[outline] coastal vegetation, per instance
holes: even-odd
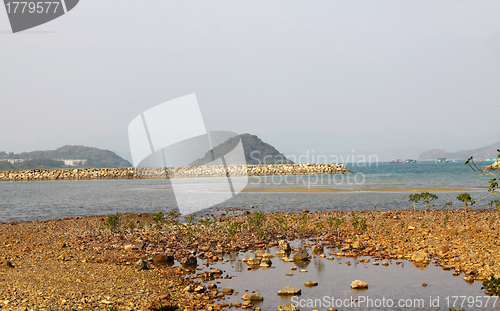
[[[438,196],[434,194],[427,192],[423,192],[419,194],[410,194],[409,197],[409,201],[414,203],[414,210],[416,210],[416,204],[421,200],[425,203],[426,207],[426,211],[430,209],[430,202],[438,199]],[[448,206],[448,202],[447,205],[445,206]]]
[[[464,203],[464,210],[467,211],[468,211],[467,207],[470,205],[471,207],[476,203],[475,200],[472,200],[471,195],[468,193],[461,193],[463,194],[459,194],[457,197],[458,200]]]
[[[469,193],[462,193],[457,196],[456,199],[464,204],[464,209],[467,213],[469,207],[471,207],[478,202],[498,193],[499,185],[497,180],[498,176],[490,170],[482,169],[477,166],[474,162],[473,155],[464,163],[470,166],[475,173],[482,175],[490,175],[495,178],[490,179],[488,189],[489,194],[488,194],[475,201]],[[408,198],[410,202],[413,202],[414,211],[416,211],[416,206],[419,201],[423,201],[426,205],[426,210],[429,210],[431,201],[439,199],[437,195],[427,192],[423,192],[421,193],[409,194]],[[488,203],[488,207],[493,207],[498,210],[500,207],[500,200],[493,200]],[[448,202],[445,204],[445,208],[451,207],[453,202]],[[500,159],[500,149],[497,149],[498,154],[497,158]]]
[[[108,228],[113,232],[117,231],[121,226],[122,224],[121,217],[121,213],[117,212],[116,214],[112,215],[108,215],[107,218],[105,225]]]
[[[495,277],[495,275],[491,273],[491,276],[483,281],[481,289],[485,290],[486,294],[493,296],[499,296],[500,294],[500,278]]]
[[[467,211],[467,207],[470,205],[471,206],[478,202],[483,200],[497,193],[499,186],[497,179],[499,178],[497,175],[487,168],[483,169],[479,168],[474,162],[474,156],[470,156],[465,163],[465,165],[469,165],[473,171],[480,175],[490,175],[494,177],[489,180],[488,194],[477,200],[473,200],[469,193],[463,193],[457,196],[458,200],[463,202],[465,211]],[[497,200],[491,200],[488,205],[491,207],[494,206],[498,209],[500,205]],[[495,149],[498,153],[497,157],[500,161],[500,149]]]

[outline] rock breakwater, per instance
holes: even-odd
[[[90,169],[40,169],[20,171],[10,171],[0,172],[0,181],[32,181],[55,180],[87,180],[112,179],[184,178],[205,177],[218,177],[231,176],[235,177],[246,176],[300,175],[323,174],[340,174],[353,173],[341,164],[275,164],[273,165],[243,165],[221,166],[192,166],[160,168],[112,168]]]
[[[487,166],[485,168],[486,171],[500,171],[500,159],[496,161],[491,165]]]

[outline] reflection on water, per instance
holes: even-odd
[[[488,307],[469,307],[467,299],[473,298],[476,304],[481,300],[484,304],[488,298],[481,289],[481,282],[469,284],[463,280],[464,275],[453,277],[451,271],[445,271],[433,265],[415,265],[408,261],[387,260],[379,261],[367,257],[349,258],[339,258],[334,256],[332,260],[314,255],[310,262],[303,262],[299,265],[293,262],[284,262],[276,257],[272,259],[272,268],[263,269],[258,266],[247,271],[247,265],[241,261],[246,257],[254,257],[250,252],[237,255],[231,254],[224,257],[230,261],[217,263],[209,267],[201,266],[205,269],[216,268],[223,270],[225,275],[235,276],[231,279],[216,279],[219,289],[230,287],[237,292],[224,301],[228,304],[238,302],[243,303],[241,295],[255,291],[264,295],[264,301],[254,304],[264,310],[275,310],[280,305],[300,301],[305,305],[300,310],[328,310],[333,299],[339,302],[348,300],[352,305],[347,308],[343,306],[335,306],[339,310],[353,309],[362,310],[448,310],[453,307],[454,296],[466,296],[464,304],[460,306],[463,299],[455,302],[456,310],[499,310],[500,301],[493,307],[494,299],[490,299]],[[301,296],[278,296],[277,292],[285,286],[299,287],[302,291]],[[370,299],[375,303],[384,300],[387,307],[391,300],[393,307],[368,308],[362,302]],[[353,280],[365,281],[370,287],[366,290],[351,290],[350,285]],[[423,303],[420,307],[396,307],[400,301],[404,304]],[[303,284],[308,281],[318,282],[319,286],[307,287]],[[327,257],[332,254],[332,250],[324,249]],[[315,298],[316,306],[307,307],[307,302],[313,303]],[[277,248],[269,248],[268,252],[275,254]],[[360,259],[371,259],[368,263],[360,262]],[[306,269],[307,273],[301,273],[300,269]],[[292,271],[290,268],[295,266],[297,270]],[[381,265],[386,261],[388,266]],[[293,276],[285,275],[293,272]],[[380,263],[375,267],[374,262]]]

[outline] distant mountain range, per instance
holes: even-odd
[[[471,156],[477,159],[497,158],[498,153],[497,149],[500,149],[500,142],[484,147],[470,150],[463,150],[455,152],[447,152],[443,150],[439,149],[434,149],[421,153],[418,159],[420,161],[434,161],[438,158],[447,158],[450,160],[467,160]]]
[[[90,147],[69,145],[53,150],[25,152],[16,154],[12,153],[0,152],[0,170],[16,170],[39,169],[66,168],[107,168],[128,167],[132,166],[130,162],[120,157],[111,151]]]
[[[274,147],[263,141],[255,135],[251,135],[247,133],[233,137],[221,144],[213,148],[213,156],[211,151],[207,152],[203,157],[192,162],[189,166],[198,166],[206,164],[229,153],[238,144],[240,137],[243,146],[246,163],[250,165],[269,164],[275,164],[294,163],[288,159]],[[246,164],[244,163],[237,163],[240,164]]]
[[[424,130],[416,131],[408,131],[390,128],[358,132],[354,132],[355,129],[333,129],[328,130],[310,129],[283,130],[271,132],[254,132],[262,140],[270,144],[296,163],[308,163],[325,162],[317,159],[318,155],[326,156],[333,162],[348,162],[352,160],[353,155],[366,157],[372,155],[377,157],[379,161],[388,161],[396,159],[416,159],[425,151],[437,148],[454,152],[460,150],[479,148],[493,143],[492,137],[500,137],[500,132],[494,132],[483,135],[464,137],[451,133],[447,133]],[[54,149],[66,145],[76,145],[91,146],[112,151],[124,159],[132,161],[128,137],[128,132],[109,133],[80,137],[55,136],[37,139],[31,142],[13,141],[6,137],[0,137],[0,150],[19,152],[25,151]],[[203,157],[203,152],[197,157]]]
[[[353,157],[358,160],[372,156],[380,161],[388,161],[396,159],[416,159],[427,150],[437,148],[452,151],[464,150],[478,148],[493,143],[492,138],[500,136],[500,132],[493,132],[488,135],[465,137],[451,134],[424,130],[418,131],[409,131],[386,128],[378,130],[359,132],[349,132],[340,130],[320,130],[308,129],[286,130],[264,133],[257,133],[263,140],[271,144],[297,163],[308,163],[325,162],[319,159],[319,156],[325,156],[333,162],[340,162],[344,163],[352,161]]]

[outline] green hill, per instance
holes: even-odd
[[[264,142],[255,135],[243,134],[242,135],[234,136],[223,143],[213,148],[213,154],[215,159],[219,158],[229,153],[238,144],[240,137],[243,147],[246,161],[246,164],[253,165],[264,164],[283,164],[287,163],[289,164],[294,163],[289,160],[275,148],[269,144]],[[196,160],[189,164],[191,166],[200,166],[212,161],[212,152],[208,151],[204,157]],[[245,164],[245,163],[236,163],[239,164]]]
[[[425,152],[420,155],[418,159],[420,161],[434,161],[438,158],[447,158],[450,160],[467,160],[470,156],[474,156],[475,159],[479,159],[496,158],[498,154],[497,149],[500,149],[500,142],[484,147],[476,149],[470,150],[462,150],[454,153],[445,151],[440,149],[433,149]]]
[[[21,159],[25,161],[13,164],[4,161],[0,161],[0,170],[17,170],[40,169],[63,168],[107,168],[130,167],[132,166],[130,162],[120,157],[111,151],[91,147],[79,146],[66,146],[53,150],[25,152],[17,154],[11,153],[0,152],[0,159]],[[63,160],[85,160],[85,164],[78,166],[65,166]]]
[[[16,170],[16,167],[10,163],[8,162],[6,162],[0,161],[0,171],[9,171]]]

